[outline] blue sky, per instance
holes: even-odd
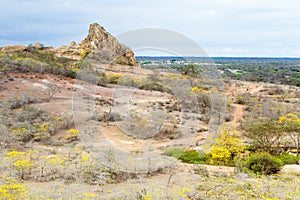
[[[47,46],[56,46],[67,45],[72,41],[80,42],[85,37],[90,23],[97,22],[103,26],[114,35],[142,28],[155,28],[166,29],[180,33],[194,41],[204,49],[209,56],[258,56],[287,57],[300,57],[300,14],[299,10],[300,4],[299,0],[184,0],[163,0],[154,0],[148,1],[132,0],[45,0],[0,0],[0,46],[12,44],[27,44],[39,41]]]

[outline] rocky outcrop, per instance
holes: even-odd
[[[80,46],[76,44],[74,45],[66,46],[62,46],[58,48],[54,48],[50,49],[47,50],[53,52],[56,56],[60,57],[64,57],[76,60],[78,60],[82,59],[81,53],[85,50],[81,48],[80,47]]]
[[[103,27],[96,23],[90,25],[88,34],[86,38],[79,44],[73,42],[68,46],[63,46],[57,49],[55,53],[59,56],[66,57],[74,59],[81,59],[82,57],[86,57],[97,60],[97,61],[102,62],[113,64],[118,64],[134,66],[138,65],[132,50],[119,42],[116,38],[106,31]]]
[[[103,27],[96,23],[94,23],[90,25],[89,31],[87,37],[79,44],[80,48],[84,49],[89,53],[91,57],[95,58],[99,57],[103,59],[107,59],[108,61],[112,61],[118,64],[137,66],[137,62],[135,59],[133,51],[129,48],[119,42],[116,38],[106,31]]]
[[[38,49],[42,49],[46,51],[54,54],[59,57],[64,57],[76,60],[79,60],[86,57],[94,60],[101,63],[117,64],[134,66],[138,66],[136,59],[132,50],[119,42],[116,38],[106,31],[103,27],[96,23],[90,25],[89,31],[87,36],[81,43],[77,44],[73,41],[69,46],[63,46],[58,48],[52,47],[45,47],[38,42],[33,45],[28,46],[9,46],[0,48],[0,51],[5,52],[17,52],[26,51],[30,48]]]
[[[9,52],[7,53],[12,52],[20,52],[25,50],[26,48],[26,46],[18,45],[11,45],[3,47],[0,48],[0,52]]]

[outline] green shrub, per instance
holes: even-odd
[[[234,166],[235,168],[236,166],[237,171],[242,172],[243,172],[247,173],[249,170],[246,165],[245,162],[246,161],[242,158],[236,158],[233,160]]]
[[[203,164],[205,163],[207,159],[207,155],[203,152],[201,151],[191,150],[187,150],[178,158],[183,161],[183,162],[197,164]]]
[[[268,153],[264,152],[260,153],[255,153],[253,154],[247,159],[246,164],[247,168],[251,170],[253,172],[257,174],[269,175],[272,174],[276,173],[280,170],[283,163],[280,159],[273,156]]]
[[[165,148],[163,155],[170,156],[174,157],[178,159],[185,151],[185,149],[183,148],[167,148],[166,150]]]
[[[72,78],[76,78],[77,77],[77,73],[76,72],[72,70],[69,70],[65,72],[64,75],[64,76]]]
[[[147,82],[149,83],[144,84],[139,87],[139,89],[146,90],[151,90],[164,92],[168,92],[170,93],[169,89],[167,87],[160,83],[156,82]]]
[[[300,158],[296,156],[288,154],[289,153],[284,153],[278,157],[284,164],[297,164],[297,163]]]

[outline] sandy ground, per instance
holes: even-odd
[[[101,156],[101,147],[114,147],[120,152],[124,152],[127,154],[134,152],[140,155],[142,151],[148,153],[150,148],[157,153],[153,158],[158,160],[166,158],[160,156],[162,148],[170,146],[177,146],[189,144],[195,145],[201,141],[205,141],[207,135],[205,131],[193,134],[191,138],[183,137],[177,140],[163,139],[137,139],[124,133],[117,122],[103,123],[92,119],[95,113],[99,113],[110,110],[111,105],[98,105],[94,98],[103,98],[108,100],[116,95],[115,88],[102,87],[93,85],[86,82],[48,74],[10,74],[14,81],[0,80],[0,84],[7,88],[0,92],[0,100],[3,101],[14,97],[25,98],[32,97],[41,98],[41,102],[36,103],[31,105],[42,108],[51,113],[64,113],[72,116],[75,121],[75,128],[81,130],[87,130],[88,134],[83,134],[82,139],[84,145],[89,148],[89,145],[94,145],[90,150],[100,151],[99,156]],[[143,103],[145,109],[152,108],[146,106],[154,104],[154,102],[174,100],[172,96],[166,93],[136,90],[129,96],[126,94],[122,100],[135,102],[129,107],[133,109]],[[170,182],[173,188],[186,185],[197,181],[197,176],[193,175],[192,170],[193,166],[176,162],[176,167]],[[134,186],[141,184],[147,184],[151,185],[152,183],[161,184],[164,189],[168,184],[170,173],[161,174],[141,180],[132,180],[131,183],[122,183],[117,185],[108,185],[100,189],[106,191],[114,190],[121,187]],[[243,83],[243,87],[233,83],[226,95],[233,96],[239,93],[249,92],[253,94],[259,94],[263,88],[264,84],[248,83]],[[232,113],[234,117],[230,123],[237,128],[244,114],[245,105],[231,104],[234,108]],[[204,166],[210,174],[219,173],[229,176],[235,173],[235,168],[214,166]],[[52,151],[53,149],[58,152],[65,152],[69,150],[64,147],[38,144],[36,148]],[[300,173],[299,165],[285,166],[282,171],[285,173]],[[54,141],[59,141],[65,137],[65,130],[61,130],[50,139]],[[28,184],[40,187],[48,187],[49,183],[43,183],[31,182]],[[191,118],[183,129],[185,132],[190,124],[194,123],[192,114],[190,114]],[[89,190],[96,190],[100,188],[82,184],[79,187],[85,187]],[[142,71],[143,76],[147,76],[151,72],[146,71]],[[208,124],[200,123],[196,124],[208,128]],[[124,73],[131,73],[130,69],[124,69]],[[172,162],[169,160],[163,160],[163,162]],[[50,98],[50,102],[44,100]],[[198,147],[194,146],[195,150]]]

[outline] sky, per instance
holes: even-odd
[[[300,57],[300,1],[294,0],[171,0],[97,0],[0,0],[0,46],[15,44],[27,45],[38,41],[46,46],[54,46],[69,45],[71,41],[80,42],[87,34],[90,23],[97,22],[113,35],[118,36],[136,30],[148,28],[155,29],[165,29],[184,36],[195,42],[210,56],[226,56],[275,57]],[[126,39],[123,42],[130,47],[130,43],[126,44]],[[178,42],[178,48],[180,48],[181,42]]]

